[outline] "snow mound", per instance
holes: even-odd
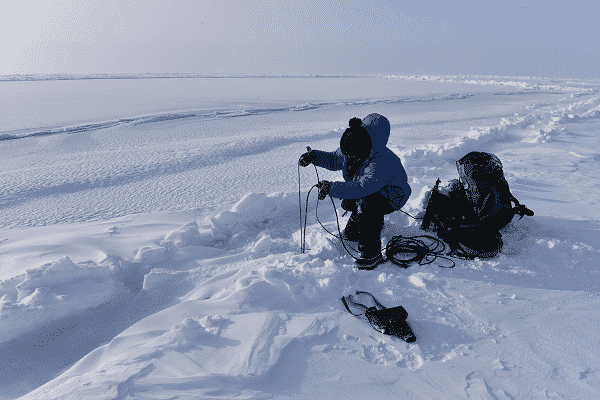
[[[25,275],[0,282],[0,291],[2,295],[0,303],[0,343],[5,342],[21,334],[39,326],[64,316],[77,314],[85,310],[102,304],[126,292],[126,288],[116,279],[114,272],[107,267],[90,262],[74,264],[69,257],[65,256],[50,264],[46,264],[38,268],[28,270]]]
[[[192,347],[212,345],[223,328],[229,323],[229,319],[216,314],[215,316],[206,316],[199,320],[191,318],[187,318],[180,324],[174,325],[169,331],[148,343],[148,346],[153,346],[162,349],[173,349],[179,351],[183,351]]]
[[[211,244],[210,234],[205,232],[204,236],[199,230],[198,225],[196,221],[191,221],[178,229],[170,233],[165,236],[164,240],[173,242],[176,246],[180,247],[191,246],[195,245],[198,246]]]

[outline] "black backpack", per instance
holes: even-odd
[[[482,152],[471,152],[456,162],[460,181],[456,181],[447,194],[440,193],[438,187],[441,180],[438,179],[431,195],[422,224],[422,229],[436,231],[438,236],[448,244],[453,254],[465,258],[472,259],[476,257],[487,258],[497,255],[503,245],[500,229],[510,223],[516,214],[530,216],[534,215],[533,211],[522,205],[518,201],[511,193],[503,172],[502,164],[496,155]]]

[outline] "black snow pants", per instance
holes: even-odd
[[[351,200],[343,200],[342,207],[348,211],[352,211],[352,214],[344,230],[343,234],[348,240],[358,241],[358,250],[366,257],[381,251],[381,234],[384,224],[384,215],[394,212],[395,210],[385,196],[377,192],[359,199]]]

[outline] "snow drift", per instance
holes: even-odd
[[[596,83],[509,77],[421,77],[384,80],[393,88],[424,84],[420,93],[382,97],[374,89],[360,97],[295,99],[266,107],[253,98],[237,99],[238,109],[267,110],[263,113],[241,113],[235,118],[185,118],[121,124],[62,134],[59,128],[80,125],[68,120],[52,134],[3,140],[0,257],[0,386],[3,398],[234,398],[594,398],[600,388],[598,325],[600,244],[597,204],[598,122],[600,102]],[[503,251],[492,259],[457,260],[454,269],[438,268],[439,263],[401,268],[388,262],[371,271],[358,271],[340,243],[319,225],[334,233],[346,223],[337,200],[316,203],[314,189],[307,210],[306,253],[302,254],[296,161],[306,145],[329,149],[336,146],[348,116],[380,111],[392,122],[391,146],[404,161],[414,194],[403,210],[415,217],[422,213],[426,194],[437,178],[455,178],[454,161],[474,149],[499,155],[514,195],[537,213],[533,218],[516,219],[503,230]],[[418,341],[411,344],[379,333],[346,311],[340,298],[360,290],[370,292],[388,307],[403,305]],[[398,211],[386,217],[383,239],[423,234],[417,221]],[[303,169],[300,197],[303,201],[315,179],[312,169]],[[320,179],[340,179],[336,174],[320,170]],[[110,110],[107,121],[119,121],[118,113]],[[317,104],[295,113],[295,106]]]

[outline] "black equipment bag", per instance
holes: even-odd
[[[391,308],[387,308],[380,304],[373,295],[367,292],[357,291],[356,295],[365,295],[370,296],[375,304],[375,306],[369,308],[362,304],[354,301],[352,294],[346,297],[342,297],[342,301],[347,310],[353,315],[362,318],[366,318],[374,329],[384,334],[397,337],[409,343],[413,342],[417,339],[411,328],[406,321],[408,315],[405,309],[401,306]],[[363,310],[363,314],[356,314],[351,311],[349,305],[357,308]]]
[[[438,187],[441,180],[438,179],[432,192],[422,224],[422,229],[436,231],[439,237],[448,243],[452,251],[456,255],[471,259],[476,257],[485,258],[493,257],[501,250],[503,243],[499,230],[508,224],[516,214],[530,216],[534,215],[533,211],[520,204],[510,191],[509,186],[504,176],[502,165],[497,156],[482,152],[471,152],[456,162],[460,183],[454,186],[447,195],[440,193]]]

